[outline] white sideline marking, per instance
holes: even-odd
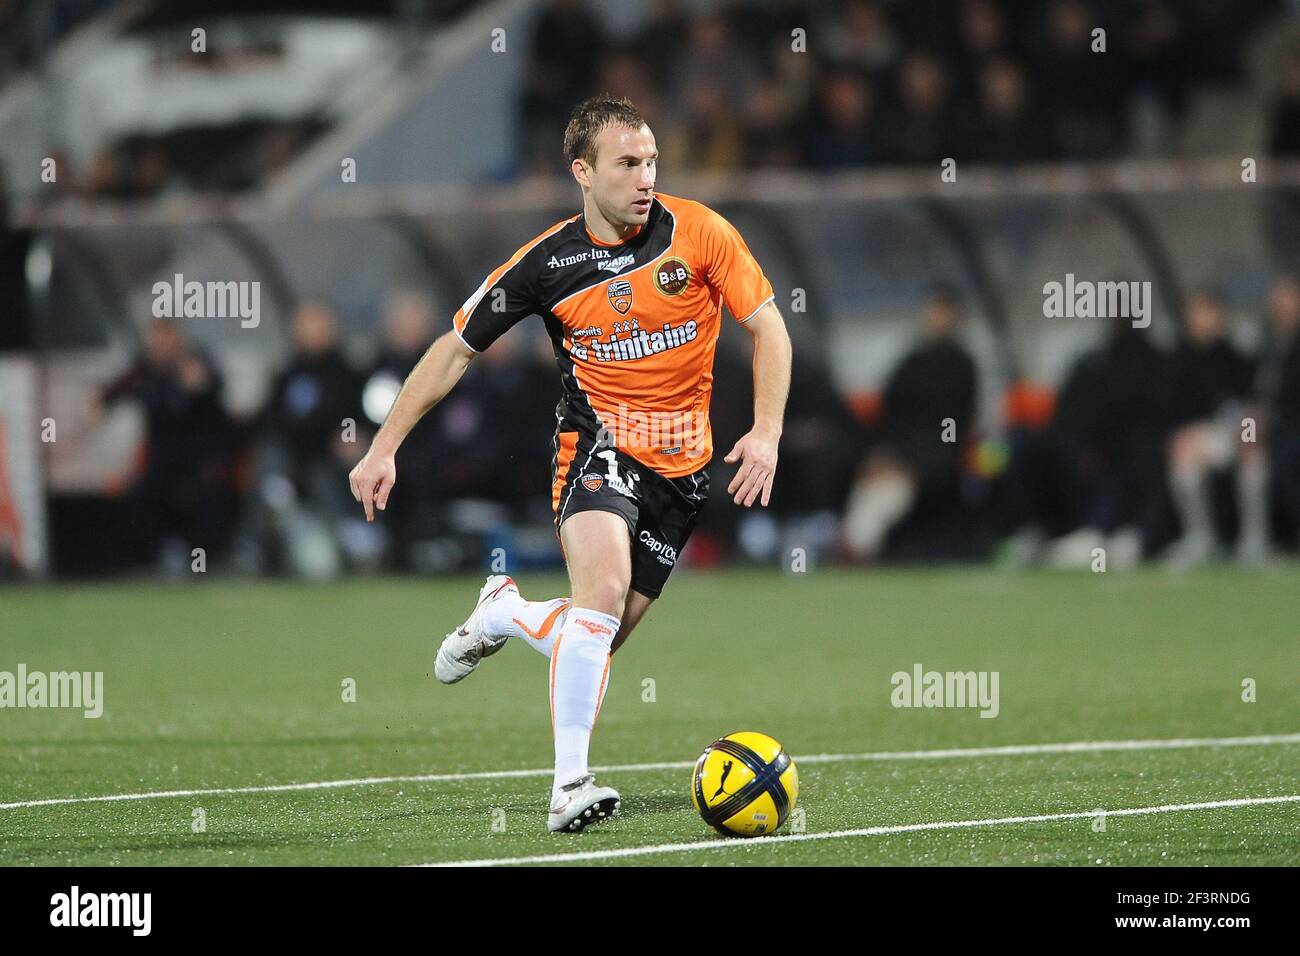
[[[894,834],[923,831],[1063,821],[1096,817],[1097,810],[976,820],[946,821],[774,836],[746,839],[715,838],[692,842],[604,850],[491,859],[477,859],[416,864],[423,867],[477,867],[609,859],[690,851],[761,847],[773,844]],[[1106,817],[1130,816],[1295,802],[1300,802],[1300,794],[1283,796],[1241,798],[1195,803],[1164,805],[1104,811]]]
[[[848,754],[814,754],[797,757],[797,765],[846,762],[965,758],[1069,753],[1250,746],[1300,743],[1300,733],[1227,737],[1113,741],[1090,741]],[[46,806],[216,795],[275,793],[405,783],[429,783],[553,776],[553,768],[371,777],[270,785],[158,791],[92,796],[49,798],[0,804],[0,811]],[[614,773],[688,769],[694,767],[694,760],[605,766],[592,768],[595,772]]]

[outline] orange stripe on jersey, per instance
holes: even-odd
[[[570,467],[576,453],[576,447],[579,436],[579,432],[561,432],[559,436],[559,447],[557,459],[557,468],[552,490],[553,506],[553,511],[558,513],[560,499]]]

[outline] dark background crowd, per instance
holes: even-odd
[[[688,559],[777,561],[797,546],[814,560],[873,561],[990,558],[1063,567],[1089,564],[1100,547],[1119,565],[1154,556],[1177,568],[1225,557],[1256,564],[1297,548],[1300,525],[1300,281],[1278,277],[1261,317],[1267,345],[1251,356],[1230,342],[1222,299],[1207,288],[1189,298],[1176,347],[1163,350],[1129,321],[1111,321],[1105,341],[1077,357],[1054,397],[1010,410],[997,430],[982,433],[976,422],[979,371],[962,338],[963,304],[950,289],[936,288],[918,318],[914,342],[878,391],[849,400],[837,393],[816,359],[798,349],[771,511],[744,511],[719,494],[711,501]],[[556,558],[553,539],[519,540],[519,529],[549,527],[549,468],[558,377],[547,340],[520,327],[475,361],[452,393],[417,427],[398,454],[399,486],[380,524],[365,525],[345,481],[399,385],[438,330],[425,297],[403,292],[390,301],[379,357],[363,368],[345,358],[328,305],[302,303],[292,321],[293,353],[258,414],[238,421],[222,410],[220,376],[210,358],[188,343],[173,319],[155,319],[137,363],[102,391],[103,403],[134,402],[147,416],[147,449],[134,482],[115,507],[124,564],[187,568],[196,545],[219,567],[328,576],[346,569],[458,567],[481,563],[495,546],[543,564]],[[720,447],[747,431],[752,413],[751,369],[743,342],[727,337],[718,354],[712,421]],[[712,464],[714,487],[726,487],[731,473],[718,457]]]
[[[548,0],[529,32],[524,82],[517,104],[519,153],[514,163],[500,166],[505,177],[556,174],[561,134],[571,106],[595,89],[617,90],[634,99],[679,170],[836,169],[934,163],[947,156],[988,163],[1104,159],[1144,152],[1172,156],[1195,91],[1233,88],[1248,81],[1243,44],[1260,26],[1286,9],[1282,0],[906,0],[844,0],[729,0],[705,7],[680,0],[649,0],[647,18],[630,36],[614,34],[584,0]],[[53,142],[48,148],[66,171],[51,194],[120,199],[198,192],[241,192],[256,189],[331,129],[331,117],[315,112],[298,117],[252,116],[233,122],[132,133],[105,145],[84,163],[74,162]],[[456,0],[387,1],[370,7],[346,0],[256,3],[195,1],[142,7],[131,29],[174,28],[227,8],[272,14],[289,9],[330,15],[346,11],[390,16],[413,35],[429,34],[474,5]],[[39,18],[14,0],[0,0],[0,73],[30,63],[33,43],[52,43],[72,26],[108,5],[107,0],[63,0]],[[1285,50],[1268,105],[1266,147],[1273,156],[1300,156],[1300,47]],[[1096,29],[1105,30],[1105,56],[1094,53]],[[257,55],[285,56],[273,43]]]
[[[1108,2],[1096,0],[851,0],[830,4],[792,0],[769,3],[728,2],[702,15],[681,0],[656,0],[648,22],[631,38],[610,38],[587,6],[577,0],[553,0],[537,26],[519,117],[526,134],[523,166],[536,172],[551,169],[568,109],[589,89],[624,89],[638,105],[678,167],[698,169],[800,168],[820,169],[935,162],[946,156],[986,162],[1098,159],[1132,153],[1134,108],[1146,106],[1169,126],[1181,122],[1194,89],[1239,84],[1243,79],[1242,40],[1283,5],[1272,0]],[[1270,146],[1280,155],[1296,155],[1300,144],[1300,53],[1286,59],[1280,95],[1270,118]],[[807,36],[806,56],[790,56],[796,30]],[[1094,54],[1094,29],[1105,30],[1105,57]]]

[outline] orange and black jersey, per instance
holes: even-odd
[[[645,225],[619,244],[606,244],[592,235],[581,214],[556,224],[526,244],[491,274],[455,314],[453,327],[467,346],[481,352],[519,320],[540,314],[552,341],[564,389],[558,410],[559,430],[596,434],[602,427],[618,448],[666,478],[682,477],[703,467],[712,455],[712,438],[708,418],[716,342],[721,329],[721,304],[740,322],[748,321],[773,295],[773,289],[736,229],[718,214],[699,202],[658,194]]]

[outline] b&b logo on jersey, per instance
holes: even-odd
[[[683,259],[673,256],[662,260],[654,269],[653,280],[656,287],[662,294],[669,296],[680,295],[687,287],[690,281],[690,268]]]
[[[602,476],[597,474],[589,474],[583,477],[582,482],[583,486],[590,492],[595,492],[599,490],[603,482]]]
[[[611,306],[621,315],[627,314],[632,304],[633,292],[631,283],[627,280],[616,280],[609,283],[607,293]]]

